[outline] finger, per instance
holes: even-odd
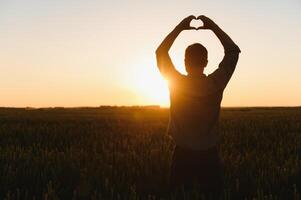
[[[195,27],[188,27],[187,31],[188,30],[199,30]]]
[[[198,19],[193,15],[191,15],[187,17],[187,19],[191,20],[194,19]]]
[[[201,26],[202,27],[198,27],[197,30],[201,30],[208,29],[207,27]]]
[[[201,15],[196,18],[198,19],[204,19],[206,17],[203,15]]]

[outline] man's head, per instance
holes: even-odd
[[[208,53],[206,48],[202,45],[198,43],[194,43],[186,48],[185,55],[185,66],[186,70],[189,75],[201,75],[208,62]]]

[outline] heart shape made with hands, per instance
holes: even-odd
[[[197,30],[201,29],[204,25],[203,21],[200,19],[193,19],[190,23],[190,25],[191,27],[196,29]]]

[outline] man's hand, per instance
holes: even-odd
[[[203,24],[203,26],[197,28],[197,30],[204,29],[211,29],[211,30],[215,28],[216,27],[218,26],[209,18],[203,15],[201,15],[197,17],[198,20],[202,20]]]
[[[181,30],[179,31],[186,30],[196,30],[196,28],[195,27],[191,27],[190,24],[193,19],[197,19],[195,16],[191,15],[185,18],[177,25],[176,29]]]

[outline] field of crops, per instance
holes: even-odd
[[[16,109],[0,108],[0,199],[152,199],[201,199],[201,195],[197,190],[191,191],[180,190],[171,194],[167,193],[169,170],[174,143],[165,133],[168,121],[168,109],[162,109],[155,107],[102,107],[100,108],[83,108],[65,109],[61,108],[47,109]],[[221,154],[225,167],[225,178],[224,199],[300,199],[301,191],[301,108],[226,108],[222,110],[220,122],[221,142]]]

